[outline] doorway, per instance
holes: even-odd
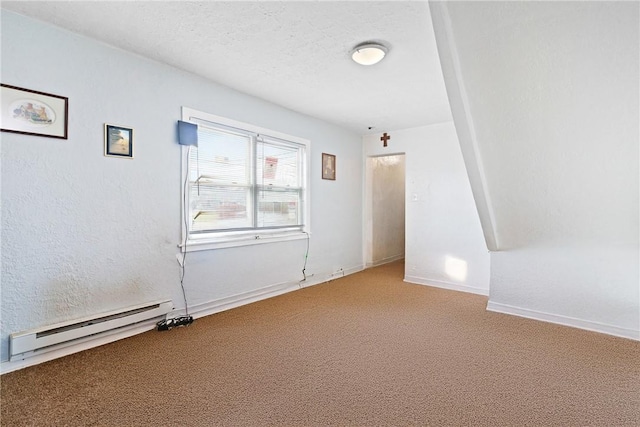
[[[404,258],[405,252],[405,154],[393,154],[384,156],[368,157],[366,168],[366,192],[367,208],[365,212],[366,217],[365,264],[368,267],[384,264]]]

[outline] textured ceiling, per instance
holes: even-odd
[[[134,1],[124,2],[80,1],[16,2],[2,1],[2,7],[64,28],[199,75],[237,90],[350,129],[362,134],[369,133],[368,126],[374,126],[373,132],[401,129],[447,121],[451,117],[437,52],[427,1],[382,1],[295,2],[289,1],[228,2]],[[371,40],[384,42],[390,49],[386,59],[375,66],[365,67],[351,61],[349,51],[358,43]]]

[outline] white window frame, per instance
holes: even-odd
[[[196,235],[189,235],[187,224],[189,216],[189,201],[185,192],[188,175],[189,146],[181,146],[181,181],[180,185],[181,207],[181,233],[182,237],[180,247],[182,252],[186,252],[252,245],[301,239],[306,239],[310,233],[310,207],[309,180],[310,144],[309,140],[275,131],[250,124],[203,112],[187,107],[182,107],[182,120],[188,122],[205,121],[250,132],[268,137],[294,142],[302,146],[304,151],[302,165],[302,189],[301,202],[303,213],[303,230],[268,230],[270,229],[207,233]]]

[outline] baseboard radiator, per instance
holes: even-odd
[[[112,331],[165,315],[172,310],[172,302],[167,300],[148,303],[71,321],[23,332],[11,334],[9,341],[9,352],[10,360],[23,359],[39,352],[59,348],[65,345],[70,345],[81,340],[87,340],[94,336]]]

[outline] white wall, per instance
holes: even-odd
[[[405,155],[392,155],[390,156],[370,157],[367,161],[367,176],[365,185],[370,186],[371,218],[369,230],[364,234],[370,236],[370,241],[365,242],[365,247],[369,248],[365,265],[378,265],[403,258],[405,249]]]
[[[496,250],[491,256],[491,294],[488,308],[634,338],[640,338],[639,215],[639,108],[640,4],[633,2],[454,2],[432,4],[432,15],[452,109],[468,165],[478,158],[480,166],[471,177],[475,190],[484,188],[484,194],[476,193],[476,200],[485,198],[490,202],[479,206],[483,218],[494,218]]]
[[[180,147],[176,142],[175,129],[182,105],[311,140],[311,198],[312,232],[307,274],[314,275],[306,284],[322,281],[338,268],[351,272],[362,268],[362,148],[360,136],[328,124],[242,94],[181,71],[3,10],[2,15],[2,83],[69,97],[69,140],[63,140],[2,133],[2,305],[1,360],[7,360],[7,334],[158,299],[170,297],[178,310],[183,307],[176,256],[180,235]],[[295,241],[187,254],[185,284],[189,305],[205,311],[218,301],[233,302],[275,285],[299,284],[307,241]],[[103,123],[135,127],[134,160],[103,157]],[[338,181],[323,181],[320,177],[321,152],[336,154],[339,161]]]
[[[489,256],[486,248],[453,123],[447,123],[389,132],[391,138],[385,148],[378,134],[363,136],[365,156],[405,153],[406,174],[405,207],[405,281],[483,294],[489,294]]]

